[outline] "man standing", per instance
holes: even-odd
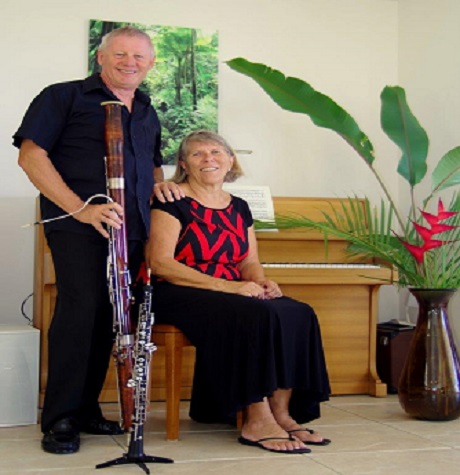
[[[61,454],[77,452],[80,444],[79,432],[113,435],[123,433],[118,423],[104,419],[98,400],[105,379],[114,339],[113,328],[113,312],[108,293],[106,270],[108,249],[107,225],[119,229],[122,221],[126,222],[130,273],[135,277],[142,260],[149,227],[149,205],[153,193],[162,201],[182,197],[172,184],[164,183],[160,147],[161,130],[157,115],[148,97],[137,89],[155,62],[154,49],[149,36],[140,30],[128,26],[113,31],[103,38],[97,57],[102,72],[85,79],[48,86],[31,103],[14,138],[14,145],[20,148],[19,164],[39,191],[42,219],[47,220],[73,212],[72,217],[45,223],[45,233],[53,258],[58,293],[55,312],[49,330],[49,358],[48,379],[41,422],[43,434],[42,447],[47,452]],[[85,202],[95,194],[106,193],[104,124],[105,112],[100,102],[112,100],[124,102],[122,116],[124,139],[125,207],[104,201],[92,201],[85,206]]]

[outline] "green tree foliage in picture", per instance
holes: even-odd
[[[112,22],[100,20],[90,20],[88,60],[89,75],[99,71],[96,54],[103,36],[114,29],[128,25],[134,26],[144,31],[150,36],[155,47],[156,55],[155,65],[139,88],[151,97],[152,103],[157,111],[162,125],[162,150],[166,164],[173,164],[180,141],[188,132],[201,128],[217,131],[218,65],[218,32],[208,32],[190,28],[148,25],[124,22]]]

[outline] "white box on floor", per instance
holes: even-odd
[[[39,359],[39,330],[27,325],[16,325],[0,324],[0,427],[37,424]]]

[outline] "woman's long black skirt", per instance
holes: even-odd
[[[237,411],[270,395],[277,389],[293,389],[289,413],[300,424],[320,417],[319,403],[328,400],[330,390],[318,320],[312,308],[305,304],[286,297],[272,300],[261,300],[233,294],[174,285],[162,282],[154,284],[153,297],[153,308],[156,323],[166,323],[175,325],[185,334],[196,348],[196,359],[190,411],[191,418],[199,422],[212,423],[229,423],[234,422]]]

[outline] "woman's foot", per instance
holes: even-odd
[[[238,441],[245,445],[256,446],[266,450],[285,453],[307,453],[310,451],[301,440],[288,434],[277,422],[270,408],[267,398],[264,398],[263,401],[249,405],[246,409],[246,420],[242,428],[241,436]]]
[[[301,426],[290,416],[284,404],[277,404],[277,401],[272,398],[270,400],[270,407],[276,421],[280,427],[286,431],[289,435],[293,436],[308,445],[328,445],[331,441],[322,437],[319,433]]]
[[[297,436],[293,436],[289,434],[280,426],[274,421],[261,420],[254,422],[247,421],[243,426],[239,442],[245,445],[255,446],[270,451],[284,453],[308,453],[309,449],[305,445]]]
[[[309,445],[313,445],[322,446],[329,445],[332,441],[329,439],[323,438],[319,433],[307,428],[301,427],[297,429],[292,429],[287,431],[290,435],[295,437],[301,440],[304,444]]]

